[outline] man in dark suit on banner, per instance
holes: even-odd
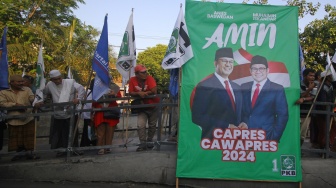
[[[243,93],[243,99],[244,105],[242,113],[242,121],[246,123],[249,129],[263,129],[266,133],[266,140],[272,140],[279,141],[285,129],[288,119],[288,107],[285,92],[283,86],[270,81],[267,76],[269,72],[268,63],[265,57],[257,55],[252,58],[250,68],[250,72],[254,81],[240,85]]]
[[[193,123],[199,125],[202,130],[202,139],[206,138],[211,139],[213,138],[213,130],[216,128],[226,129],[224,128],[237,128],[240,122],[242,103],[242,97],[239,85],[227,79],[233,70],[233,64],[234,62],[232,48],[221,48],[216,51],[214,64],[216,72],[208,76],[199,83],[194,90],[191,96],[191,105],[192,119]],[[243,128],[243,125],[239,126]]]

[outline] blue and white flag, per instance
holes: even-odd
[[[303,80],[303,71],[305,70],[305,66],[303,53],[301,45],[299,43],[299,66],[300,70],[299,68],[300,72],[300,80]]]
[[[170,80],[169,87],[170,95],[171,93],[173,99],[178,99],[179,82],[179,68],[174,68],[176,69],[171,69],[170,72]]]
[[[43,91],[45,87],[46,80],[44,76],[45,70],[44,62],[43,57],[42,45],[41,43],[39,50],[37,65],[36,72],[36,83],[35,81],[36,91],[35,98],[33,103],[33,107],[36,103],[41,102],[42,102],[44,98],[43,97]]]
[[[94,88],[92,92],[92,96],[93,100],[97,100],[104,94],[109,90],[110,80],[109,69],[108,48],[108,34],[107,19],[107,15],[106,15],[104,20],[104,24],[102,32],[99,40],[97,46],[96,50],[94,54],[92,65],[93,69],[96,73],[95,81],[94,84]]]
[[[123,80],[123,86],[126,84],[130,77],[134,76],[134,68],[136,65],[136,54],[135,35],[133,21],[133,10],[131,14],[124,34],[121,45],[116,66],[116,67],[118,71],[122,76]]]
[[[163,59],[162,64],[163,69],[169,69],[178,68],[180,67],[193,57],[193,53],[189,36],[183,12],[182,6],[181,5],[180,10],[180,11],[173,30],[168,46],[166,53]]]
[[[7,27],[5,27],[3,33],[1,40],[0,47],[0,84],[0,90],[7,89],[9,88],[8,76],[9,76],[8,68],[8,64],[7,47],[7,42],[6,38],[7,32]]]

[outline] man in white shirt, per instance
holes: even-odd
[[[76,83],[74,79],[63,79],[61,74],[59,70],[53,70],[49,72],[50,80],[46,85],[45,89],[43,91],[44,95],[51,95],[53,103],[73,102],[75,104],[79,104],[79,101],[83,98],[85,94],[85,90],[83,86],[77,83]],[[51,135],[51,149],[61,148],[67,148],[68,144],[69,134],[70,121],[72,114],[67,111],[72,109],[73,105],[67,105],[65,106],[54,106],[54,118],[53,127]],[[79,134],[75,134],[75,141],[74,146],[78,146],[78,140],[76,138]],[[58,153],[58,156],[65,154],[63,153]]]

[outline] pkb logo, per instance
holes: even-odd
[[[281,155],[281,175],[284,176],[296,176],[296,163],[295,156],[291,155]]]

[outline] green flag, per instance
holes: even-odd
[[[36,93],[35,98],[33,103],[33,107],[37,102],[42,102],[43,100],[43,90],[45,87],[46,80],[44,76],[45,69],[44,64],[42,49],[42,43],[39,48],[38,61],[37,60],[36,77],[36,84],[35,82],[36,89]]]

